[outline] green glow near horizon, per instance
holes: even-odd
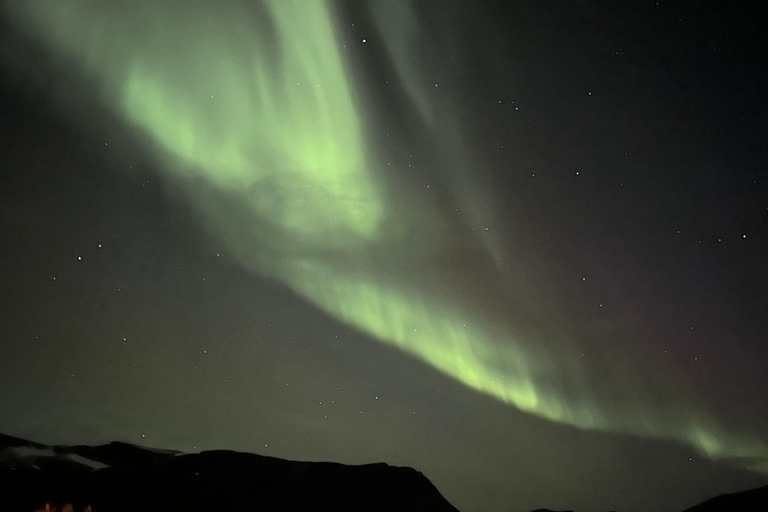
[[[412,211],[398,210],[387,194],[386,181],[366,147],[361,109],[352,92],[356,84],[345,67],[331,12],[323,1],[309,0],[254,3],[137,1],[110,17],[91,0],[61,2],[27,0],[7,3],[13,15],[32,34],[58,50],[103,88],[103,102],[153,140],[158,159],[167,167],[168,177],[184,188],[210,229],[220,237],[246,268],[275,277],[332,316],[422,360],[464,384],[539,417],[582,428],[621,432],[680,441],[713,458],[766,455],[765,444],[752,438],[729,434],[715,422],[700,420],[696,412],[682,407],[675,413],[688,418],[671,419],[638,405],[619,414],[592,391],[585,379],[576,379],[577,390],[560,389],[552,380],[552,362],[510,326],[499,326],[478,312],[473,313],[417,281],[397,274],[407,264],[389,261],[380,253],[406,250],[412,241],[401,235],[421,215],[415,205]],[[389,33],[397,40],[390,51],[397,70],[412,86],[411,100],[430,127],[435,123],[434,112],[409,54],[407,38],[419,26],[405,3],[398,3],[397,14],[374,8],[384,28],[403,22]],[[192,184],[199,179],[227,202],[218,204]],[[561,365],[570,354],[550,355]]]

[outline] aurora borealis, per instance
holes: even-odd
[[[453,433],[445,417],[461,414],[460,423],[482,422],[484,416],[454,411],[473,396],[490,417],[509,414],[519,433],[503,444],[519,455],[525,431],[553,429],[558,452],[574,432],[603,437],[587,446],[635,442],[688,464],[697,456],[703,473],[730,485],[766,478],[768,459],[764,400],[765,362],[761,255],[765,255],[765,170],[757,141],[744,138],[743,113],[759,118],[747,101],[755,92],[748,66],[735,71],[728,64],[751,56],[734,45],[730,61],[705,45],[700,61],[652,54],[641,23],[631,39],[612,33],[612,23],[631,23],[618,7],[594,19],[585,13],[599,6],[571,6],[578,21],[568,21],[556,6],[475,8],[394,0],[332,3],[313,1],[8,1],[2,4],[9,48],[3,61],[78,139],[105,146],[68,159],[107,168],[97,182],[107,189],[159,183],[155,200],[173,205],[138,214],[140,207],[121,202],[131,222],[101,221],[101,213],[75,215],[73,222],[92,234],[77,239],[100,249],[118,245],[109,267],[76,274],[97,289],[135,289],[131,300],[75,298],[82,307],[41,321],[54,339],[50,353],[79,353],[75,365],[113,369],[123,355],[151,354],[144,375],[126,367],[122,379],[138,379],[133,392],[103,375],[72,390],[100,427],[73,435],[82,414],[60,412],[74,443],[118,437],[141,443],[146,433],[128,430],[118,418],[136,414],[144,397],[163,387],[158,409],[191,397],[190,388],[206,390],[192,408],[215,418],[222,403],[244,415],[237,435],[199,431],[177,417],[148,421],[155,433],[147,442],[186,448],[226,443],[287,458],[378,459],[415,466],[432,478],[441,453],[404,455],[384,426],[401,413],[381,413],[376,427],[354,427],[341,415],[328,428],[307,412],[308,403],[351,402],[385,374],[395,388],[417,375],[451,390],[425,422],[405,427],[417,438],[490,428],[464,425]],[[360,372],[352,362],[312,360],[300,377],[313,399],[293,409],[276,375],[296,363],[279,351],[325,352],[314,333],[339,330],[359,349],[384,358],[391,372]],[[520,475],[499,473],[451,492],[464,477],[458,467],[432,480],[461,510],[516,508],[500,482]],[[662,507],[652,500],[597,502],[558,479],[563,498],[523,506]],[[196,268],[218,283],[217,292],[193,287],[178,293],[174,267]],[[0,424],[9,434],[64,436],[20,413]],[[25,271],[8,288],[29,290],[29,303],[72,300],[25,283]],[[335,451],[327,447],[383,429],[381,446]],[[27,310],[8,329],[8,338],[29,338],[36,322]],[[702,7],[691,8],[691,23],[705,41],[712,22]],[[343,382],[353,373],[359,389],[345,397],[323,366],[331,364]],[[195,233],[196,243],[160,241],[179,210],[170,226]],[[200,377],[186,351],[221,357]],[[729,97],[732,107],[696,119],[690,110]],[[638,10],[641,20],[657,20],[662,33],[677,15]],[[738,127],[712,147],[700,141],[730,121]],[[554,63],[546,76],[541,64],[562,58],[576,62],[573,78]],[[36,351],[16,341],[9,360],[24,360]],[[693,94],[700,76],[718,78],[710,92]],[[141,263],[166,251],[174,255],[174,265]],[[340,392],[314,399],[318,379]],[[594,44],[582,27],[603,26],[604,37]],[[251,369],[243,352],[267,345]],[[237,393],[218,387],[240,371]],[[555,483],[540,474],[533,488],[542,493]],[[193,330],[175,318],[210,318]],[[208,255],[228,262],[215,278]],[[67,193],[67,188],[39,196],[44,204]],[[262,425],[262,434],[249,433],[245,416]],[[12,163],[20,174],[29,162],[14,153]],[[141,331],[139,350],[123,331]],[[15,389],[25,380],[17,375],[0,389]],[[285,449],[260,439],[279,434]],[[147,222],[163,229],[137,236]],[[124,233],[113,245],[109,229]],[[626,447],[607,450],[612,461]],[[470,454],[474,436],[462,437]],[[71,262],[90,261],[76,251]],[[22,408],[8,398],[7,411]]]

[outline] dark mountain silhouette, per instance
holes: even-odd
[[[289,511],[458,512],[422,473],[410,468],[389,466],[383,463],[354,466],[322,462],[298,462],[252,454],[221,450],[190,454],[169,450],[148,449],[120,442],[99,446],[49,446],[0,434],[0,512],[83,512],[188,512],[225,510],[233,512],[260,511],[280,512]],[[715,497],[682,512],[768,512],[768,485],[757,489]],[[532,512],[556,512],[546,509],[538,509]]]
[[[724,494],[703,502],[684,511],[685,512],[764,512],[768,511],[768,486],[764,486],[759,488],[736,493]]]
[[[424,475],[411,468],[390,466],[384,463],[353,466],[334,463],[299,462],[230,451],[211,451],[193,454],[147,449],[116,442],[102,446],[48,446],[0,435],[0,509],[4,512],[30,512],[47,509],[65,510],[102,512],[173,511],[308,511],[312,510],[371,511],[458,512]]]

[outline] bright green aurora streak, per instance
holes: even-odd
[[[19,0],[5,3],[11,15],[26,31],[80,67],[102,91],[101,101],[151,140],[162,168],[184,190],[204,221],[248,269],[280,280],[329,314],[428,363],[466,385],[540,417],[586,429],[623,432],[684,442],[710,458],[766,456],[768,450],[760,439],[731,432],[683,400],[670,405],[666,412],[642,406],[642,384],[618,377],[613,396],[596,389],[569,349],[545,351],[533,337],[466,307],[467,302],[446,297],[412,271],[416,241],[408,228],[426,223],[415,205],[404,208],[388,196],[388,177],[366,146],[363,114],[336,35],[333,11],[321,0],[238,2],[194,0],[116,2],[107,9],[95,0]],[[407,43],[419,27],[406,2],[397,2],[381,10],[374,1],[370,12],[389,41],[394,68],[411,85],[409,98],[428,126],[435,130],[434,111]],[[552,382],[556,367],[574,376],[568,386]],[[432,237],[428,245],[440,248],[440,240]],[[422,241],[419,254],[432,252]]]

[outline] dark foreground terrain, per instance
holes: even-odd
[[[211,451],[194,454],[148,449],[117,442],[101,446],[47,446],[0,434],[0,512],[31,512],[45,510],[50,512],[197,511],[284,511],[457,512],[424,475],[414,469],[390,466],[384,463],[354,466],[333,463],[299,462],[230,451]],[[768,486],[743,492],[718,496],[683,512],[768,512]]]
[[[379,464],[354,466],[332,463],[297,462],[231,451],[211,451],[195,454],[149,450],[122,443],[99,446],[51,447],[0,435],[0,511],[5,512],[31,512],[45,508],[63,510],[69,503],[73,512],[90,509],[94,512],[151,511],[302,511],[317,510],[350,511],[414,511],[457,512],[424,475],[413,469]]]

